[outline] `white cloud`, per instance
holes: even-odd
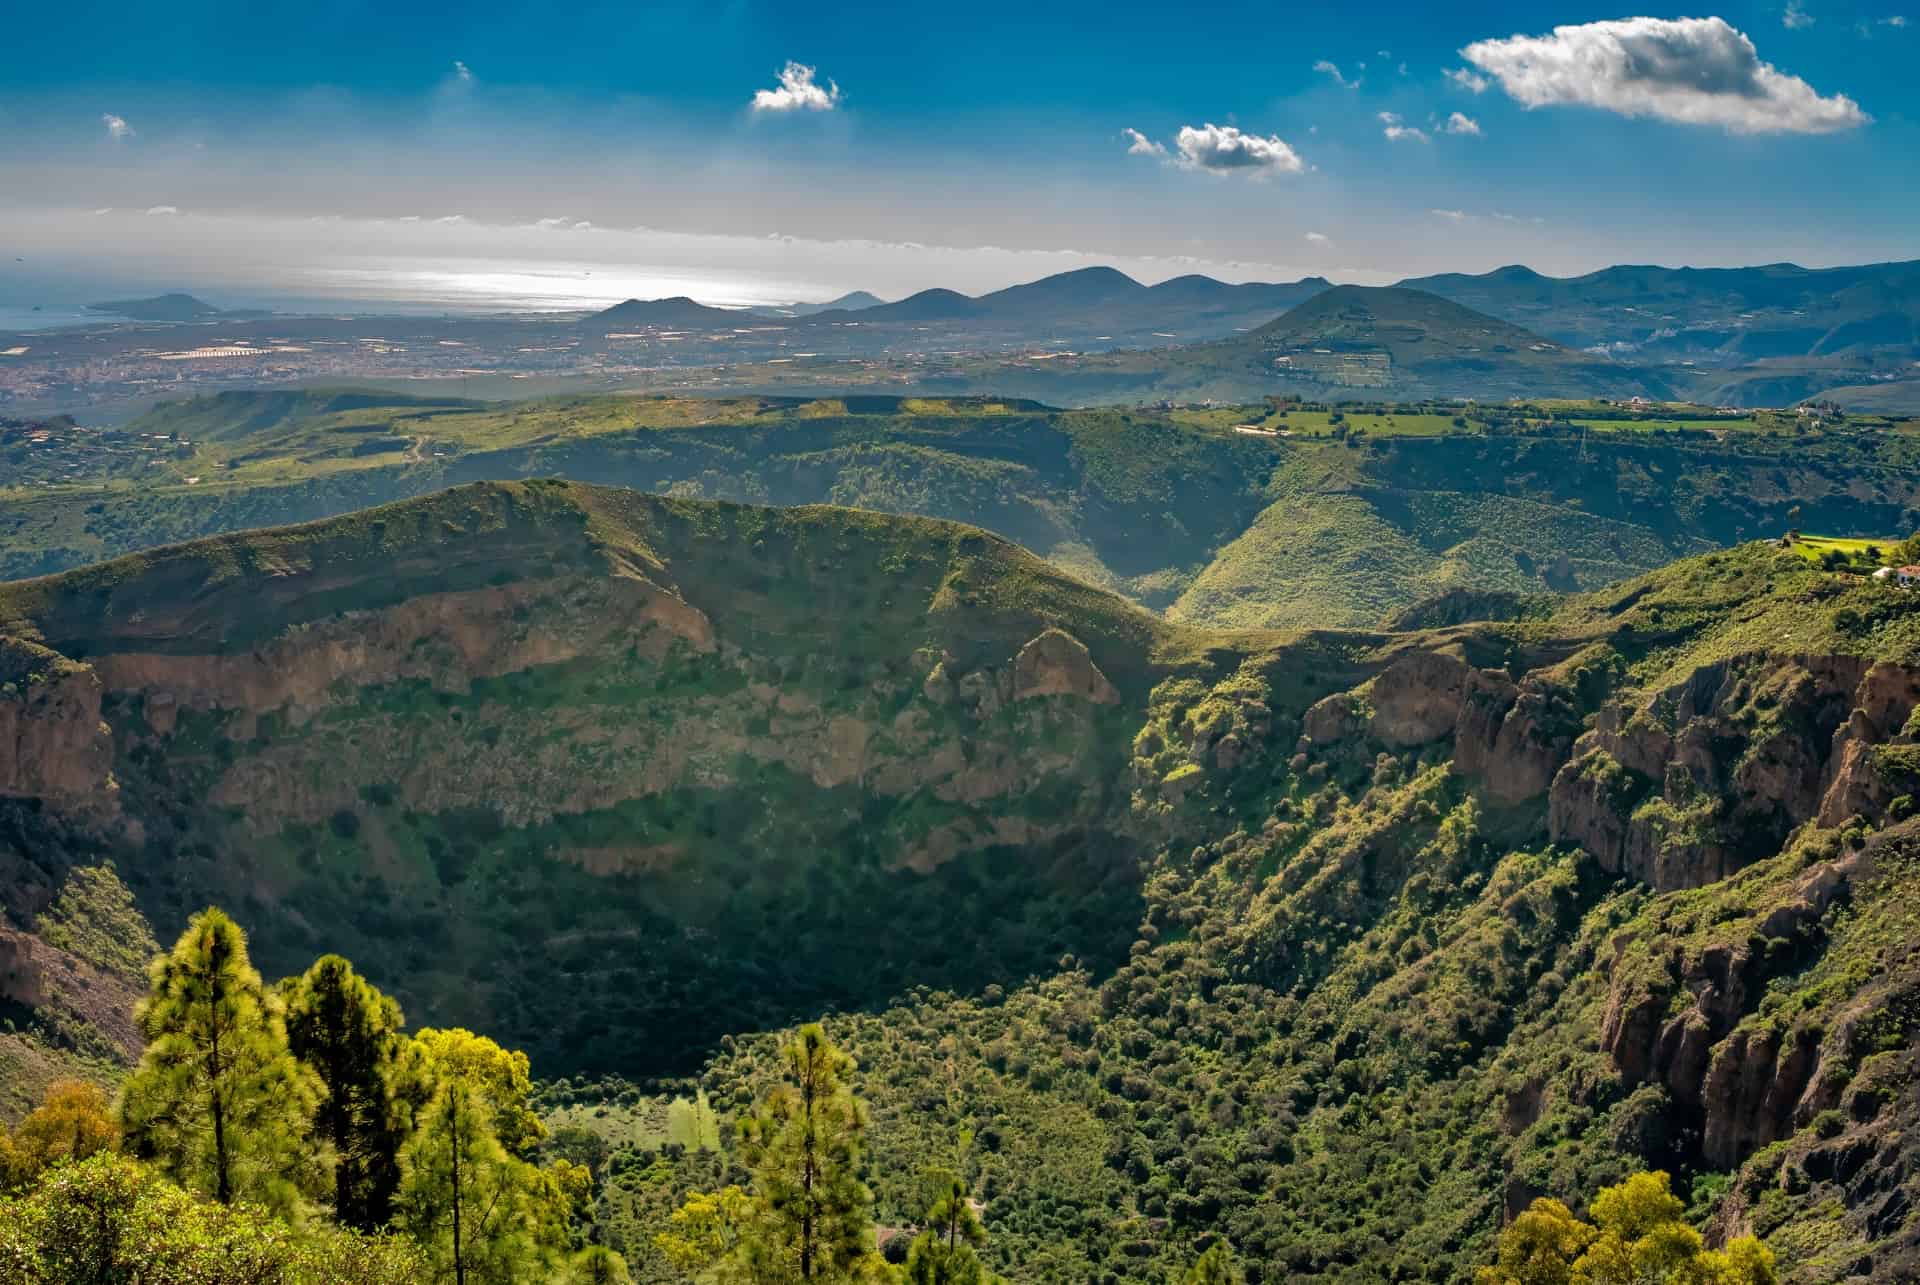
[[[1161,144],[1150,139],[1138,130],[1129,127],[1122,130],[1122,135],[1129,140],[1128,155],[1166,156],[1166,148]]]
[[[1785,28],[1794,30],[1803,29],[1814,24],[1816,19],[1806,12],[1799,0],[1788,0],[1782,15],[1782,23]]]
[[[157,205],[148,208],[145,213],[151,216],[171,216],[180,214],[178,207],[170,205]]]
[[[1460,51],[1467,60],[1494,77],[1509,95],[1528,108],[1574,104],[1600,108],[1631,117],[1652,117],[1679,123],[1718,126],[1735,133],[1827,133],[1860,126],[1872,119],[1844,94],[1823,98],[1806,82],[1760,60],[1751,39],[1719,18],[1654,19],[1645,17],[1557,27],[1550,36],[1521,36],[1477,42]]]
[[[1313,67],[1314,71],[1328,75],[1336,83],[1342,87],[1350,89],[1358,88],[1361,82],[1359,78],[1348,80],[1343,74],[1338,65],[1329,60],[1323,59],[1316,62]]]
[[[1908,26],[1910,20],[1904,15],[1893,15],[1879,20],[1880,24],[1895,28],[1904,28]]]
[[[1428,135],[1422,130],[1416,127],[1406,125],[1396,113],[1383,111],[1377,114],[1384,127],[1383,132],[1386,138],[1392,141],[1414,141],[1423,143],[1429,141]]]
[[[1318,232],[1308,232],[1304,234],[1304,239],[1311,243],[1319,245],[1330,244],[1330,238],[1325,234]]]
[[[1455,135],[1479,136],[1483,133],[1477,121],[1461,112],[1453,111],[1439,128],[1443,132]]]
[[[1464,211],[1451,209],[1434,208],[1428,212],[1435,216],[1452,222],[1459,223],[1467,221],[1471,216]]]
[[[839,104],[841,92],[836,84],[830,80],[825,89],[815,82],[816,68],[789,60],[779,74],[779,88],[758,90],[752,99],[751,108],[757,112],[785,112],[798,110],[831,111]]]
[[[113,207],[101,207],[93,210],[92,213],[95,217],[107,215],[113,213]]]
[[[1456,209],[1434,208],[1427,212],[1432,216],[1456,224],[1495,222],[1507,224],[1541,226],[1545,221],[1538,217],[1524,217],[1501,211],[1490,211],[1483,214]]]
[[[1455,68],[1445,72],[1446,77],[1460,87],[1476,95],[1483,93],[1489,88],[1490,82],[1484,77],[1468,68]]]
[[[1175,138],[1177,163],[1186,168],[1203,170],[1218,174],[1245,173],[1253,177],[1262,177],[1276,172],[1297,173],[1305,169],[1304,162],[1291,146],[1278,137],[1244,133],[1236,126],[1218,126],[1208,123],[1200,127],[1183,126]]]
[[[131,137],[136,133],[124,118],[114,113],[103,113],[101,120],[110,139],[118,140]]]
[[[469,67],[464,61],[456,59],[453,63],[453,71],[456,78],[463,83],[471,83],[475,77]]]

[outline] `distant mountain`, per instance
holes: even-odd
[[[1162,333],[1201,340],[1248,329],[1330,287],[1322,277],[1285,284],[1230,284],[1200,275],[1183,276],[1148,287],[1112,267],[1099,266],[1060,273],[972,298],[944,288],[924,291],[896,303],[867,307],[858,318],[866,325],[966,322],[974,327],[1038,339],[1060,334],[1142,339]],[[847,308],[817,314],[824,320],[845,320]]]
[[[977,319],[985,314],[978,300],[942,287],[919,292],[897,302],[857,309],[859,319],[865,323],[876,324]],[[812,319],[818,321],[844,320],[856,310],[837,309],[819,313]]]
[[[685,296],[646,301],[630,299],[589,316],[581,324],[590,326],[683,327],[737,326],[743,320],[753,320],[753,314],[742,311],[717,308],[701,304]]]
[[[88,310],[106,313],[141,321],[184,322],[214,320],[250,319],[271,315],[262,310],[222,310],[187,293],[174,292],[152,297],[87,304]]]
[[[760,305],[747,310],[756,315],[776,319],[794,319],[814,316],[824,312],[848,312],[861,311],[883,304],[885,301],[867,291],[853,291],[823,303],[809,303],[801,302],[779,305]]]
[[[1920,261],[1818,269],[1784,263],[1724,270],[1623,265],[1572,278],[1552,278],[1516,264],[1481,275],[1447,274],[1406,280],[1401,286],[1427,291],[1535,330],[1575,347],[1597,347],[1647,360],[1724,364],[1798,357],[1859,357],[1886,350],[1898,354],[1920,351]]]

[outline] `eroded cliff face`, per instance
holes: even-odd
[[[1794,829],[1811,819],[1831,828],[1858,816],[1877,822],[1910,781],[1899,750],[1912,742],[1906,726],[1920,697],[1920,670],[1858,657],[1757,654],[1704,666],[1673,686],[1604,707],[1552,784],[1550,826],[1553,838],[1577,843],[1598,857],[1605,869],[1633,876],[1661,891],[1704,886],[1778,850]]]
[[[0,796],[43,799],[57,806],[93,814],[111,813],[116,802],[112,778],[112,740],[101,716],[102,682],[93,670],[32,644],[0,636]]]

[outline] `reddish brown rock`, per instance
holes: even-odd
[[[1118,692],[1094,663],[1085,645],[1068,633],[1051,627],[1023,646],[1015,657],[1014,666],[1013,699],[1017,701],[1052,696],[1072,696],[1098,704],[1115,704],[1119,699]]]

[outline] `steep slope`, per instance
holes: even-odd
[[[486,1020],[562,1067],[672,1067],[728,1030],[885,994],[910,978],[971,985],[1019,975],[1069,950],[1100,958],[1124,947],[1133,889],[1130,842],[1106,836],[1124,811],[1125,743],[1152,676],[1181,655],[1178,632],[979,530],[837,509],[768,510],[679,502],[558,483],[473,486],[332,521],[174,547],[0,590],[0,632],[65,677],[0,703],[29,732],[0,746],[0,790],[35,798],[111,837],[148,912],[166,924],[207,899],[246,907],[262,958],[284,970],[323,936],[396,986],[422,1020]],[[963,939],[941,933],[947,899],[964,892],[984,909]],[[529,966],[475,987],[489,960],[530,949]],[[558,987],[575,996],[564,1015],[541,1004]],[[757,942],[784,942],[778,975]]]

